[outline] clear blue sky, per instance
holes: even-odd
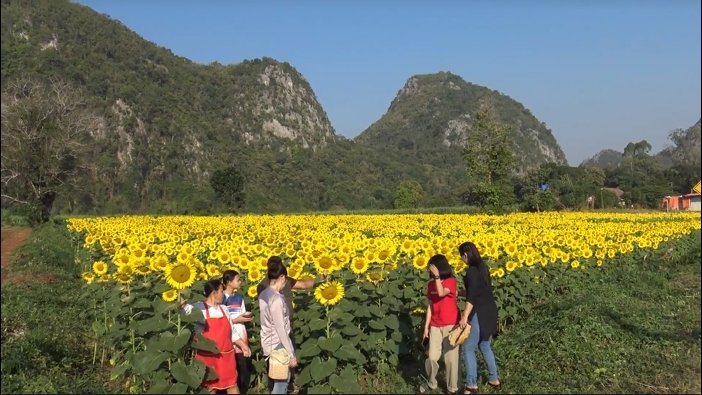
[[[605,147],[622,151],[628,142],[647,139],[655,152],[671,144],[667,137],[672,129],[689,127],[700,119],[701,97],[701,2],[697,0],[499,0],[491,1],[463,0],[415,1],[383,0],[277,1],[79,0],[83,4],[122,23],[147,40],[198,63],[236,64],[243,60],[267,56],[290,63],[308,80],[337,133],[352,138],[380,118],[394,97],[411,75],[448,71],[460,75],[464,80],[500,91],[523,104],[552,130],[571,165],[576,165]]]

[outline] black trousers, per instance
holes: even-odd
[[[250,384],[250,380],[253,369],[253,365],[250,357],[246,357],[241,353],[235,353],[236,360],[237,372],[238,376],[237,383],[239,390],[241,394],[246,394],[249,388]]]

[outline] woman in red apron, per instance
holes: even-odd
[[[195,358],[203,363],[210,369],[214,370],[218,376],[216,379],[203,382],[202,386],[213,392],[220,390],[226,390],[228,394],[239,394],[237,383],[237,373],[234,349],[231,338],[231,326],[228,313],[220,303],[223,298],[223,287],[220,279],[213,279],[205,283],[205,293],[206,299],[202,305],[198,303],[194,307],[200,307],[205,317],[205,328],[201,334],[215,343],[220,351],[217,355],[201,350],[197,350]]]

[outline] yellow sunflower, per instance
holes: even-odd
[[[257,284],[250,285],[247,291],[247,295],[252,299],[256,297],[258,293],[257,290]]]
[[[512,272],[514,270],[518,267],[518,262],[509,260],[505,265],[505,267],[508,272]]]
[[[299,275],[299,268],[294,266],[292,266],[287,269],[287,275],[290,277],[297,278]]]
[[[153,271],[163,271],[168,266],[169,262],[168,257],[164,254],[160,254],[150,259],[150,266]]]
[[[108,266],[104,261],[100,260],[93,263],[92,267],[93,271],[96,275],[102,275],[106,273],[108,269]]]
[[[315,267],[318,273],[323,274],[330,274],[334,270],[335,264],[334,260],[329,256],[325,254],[319,257],[319,258],[315,263]]]
[[[91,272],[83,272],[81,276],[82,276],[83,280],[86,281],[87,284],[91,284],[95,279],[95,275]]]
[[[412,262],[413,267],[417,270],[422,270],[426,269],[428,261],[426,257],[427,256],[421,255],[417,256],[416,256]]]
[[[366,261],[364,257],[357,257],[352,260],[351,267],[352,271],[356,274],[362,274],[366,272],[368,270],[369,266],[368,262]]]
[[[220,267],[214,264],[209,264],[209,263],[205,265],[205,266],[207,273],[210,278],[213,278],[221,276],[222,274]]]
[[[229,251],[220,251],[217,255],[218,259],[222,265],[230,262],[231,260],[231,255],[227,252]]]
[[[131,271],[128,272],[126,271],[121,270],[114,274],[114,279],[120,283],[123,284],[128,284],[132,282],[132,280]]]
[[[383,276],[381,272],[374,272],[366,275],[367,280],[373,283],[374,284],[376,284],[383,280]]]
[[[323,305],[333,305],[339,302],[343,298],[344,294],[344,290],[343,286],[340,282],[336,281],[320,284],[315,290],[314,293],[315,298]]]
[[[426,312],[426,308],[422,307],[415,307],[411,312],[411,314],[416,315],[424,315]]]
[[[98,277],[97,278],[97,282],[101,283],[105,283],[110,281],[111,277],[109,274],[104,274]]]
[[[144,276],[150,273],[151,271],[150,267],[145,265],[143,266],[139,266],[134,269],[134,271],[136,274]]]
[[[172,302],[176,300],[178,296],[178,291],[173,289],[166,291],[161,294],[162,299],[166,302]]]
[[[304,272],[300,273],[296,279],[300,281],[303,280],[315,279],[316,277],[315,275],[309,272]]]
[[[192,286],[196,278],[197,274],[194,267],[184,262],[180,261],[166,267],[165,271],[166,281],[172,288],[180,290]]]
[[[248,271],[248,280],[253,283],[258,282],[263,278],[263,273],[259,270],[257,268],[253,268]]]

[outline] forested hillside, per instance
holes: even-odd
[[[505,202],[524,203],[535,186],[525,181],[545,165],[566,171],[566,159],[550,129],[532,115],[526,107],[502,93],[470,83],[449,72],[410,76],[383,116],[352,141],[337,135],[307,80],[289,63],[265,57],[228,65],[199,65],[145,40],[120,23],[79,4],[62,1],[2,1],[2,43],[1,58],[3,129],[3,207],[27,205],[31,201],[49,211],[79,214],[142,213],[277,212],[447,206],[478,203],[466,190],[468,175],[464,148],[480,144],[475,114],[488,107],[496,123],[505,127],[514,159],[507,162],[513,179],[502,185],[514,189]],[[667,180],[661,171],[657,185],[682,185],[695,176],[689,157],[696,155],[699,170],[699,128],[697,124],[697,151],[688,152],[688,133],[675,133],[676,147],[666,154],[679,182]],[[607,184],[626,184],[625,177],[616,174],[595,178],[592,184],[573,189],[572,204],[582,201],[587,190]]]

